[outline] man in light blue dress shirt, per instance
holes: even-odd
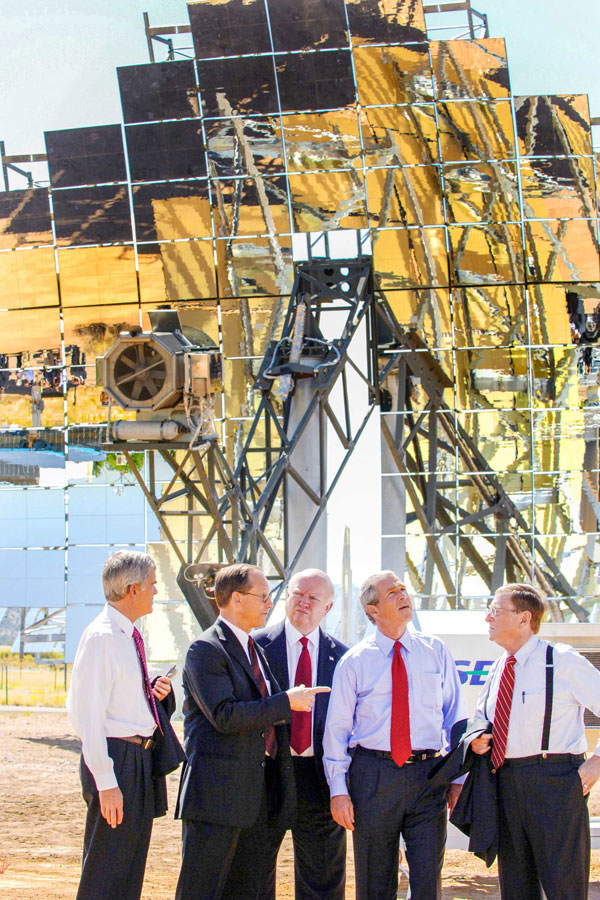
[[[443,788],[431,789],[427,776],[436,756],[446,749],[449,733],[455,722],[465,717],[458,673],[450,652],[440,639],[406,628],[413,615],[412,601],[405,587],[391,570],[371,575],[361,587],[359,599],[369,619],[376,624],[376,632],[348,651],[335,670],[324,739],[324,766],[330,788],[332,817],[353,833],[357,900],[392,900],[397,896],[400,835],[405,839],[412,900],[439,900],[441,896],[441,875],[446,834],[446,802],[453,809],[462,786],[452,785],[447,795]],[[392,757],[392,665],[397,641],[408,679],[408,702],[410,726],[410,757],[399,767]]]

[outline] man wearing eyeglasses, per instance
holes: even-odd
[[[383,571],[369,577],[360,588],[359,599],[366,614],[377,630],[347,652],[335,670],[323,744],[325,770],[330,786],[332,817],[353,834],[357,900],[389,900],[397,895],[400,835],[404,837],[410,872],[411,900],[441,900],[441,877],[447,826],[446,806],[455,806],[461,786],[432,788],[427,775],[447,743],[451,727],[464,716],[458,672],[449,650],[439,638],[407,628],[413,614],[412,600],[405,586],[392,571]]]
[[[542,887],[548,900],[587,900],[590,857],[590,832],[586,796],[600,776],[600,741],[593,755],[586,760],[587,745],[583,715],[586,707],[600,716],[600,672],[570,646],[562,644],[551,645],[537,636],[546,605],[539,591],[527,584],[510,584],[498,589],[486,616],[490,638],[506,650],[491,669],[479,699],[477,715],[494,723],[492,732],[475,739],[470,746],[478,755],[491,751],[492,770],[496,772],[499,807],[499,876],[502,900],[540,900]]]
[[[298,816],[292,831],[294,850],[295,900],[345,900],[346,831],[331,817],[328,788],[323,769],[323,738],[329,695],[325,693],[316,697],[312,713],[300,712],[293,714],[290,736],[291,749],[297,792]],[[336,664],[349,648],[321,629],[321,623],[333,605],[334,587],[329,575],[318,569],[307,569],[292,576],[287,591],[285,620],[255,633],[256,641],[263,647],[270,666],[281,686],[286,689],[290,684],[331,685]],[[276,860],[284,831],[271,833],[272,864],[266,900],[274,900]]]
[[[291,827],[295,814],[296,799],[286,723],[291,723],[292,711],[311,711],[316,693],[330,690],[326,687],[294,687],[282,692],[261,649],[249,634],[252,629],[264,625],[272,605],[268,583],[260,568],[240,563],[220,569],[215,580],[215,598],[220,611],[217,621],[190,646],[183,671],[185,747],[188,759],[182,774],[176,817],[182,819],[182,865],[176,893],[177,900],[263,900],[269,857],[267,851],[269,830]]]

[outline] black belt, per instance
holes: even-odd
[[[134,736],[118,737],[117,739],[132,743],[141,746],[143,750],[149,750],[154,747],[155,741],[152,737],[146,737],[138,735],[132,735]]]
[[[552,753],[543,753],[530,756],[517,758],[505,758],[505,759],[500,769],[532,765],[556,763],[582,763],[586,758],[586,754]]]
[[[432,758],[439,757],[442,752],[438,750],[427,749],[423,750],[417,750],[412,753],[405,762],[404,764],[410,764]],[[381,758],[389,759],[393,759],[391,751],[372,749],[357,745],[355,749],[361,753]]]

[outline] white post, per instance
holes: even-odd
[[[320,487],[321,451],[323,454],[322,464],[326,472],[326,440],[320,445],[318,413],[317,408],[313,413],[296,447],[290,457],[290,462],[302,478],[314,491],[319,492]],[[287,499],[286,514],[287,518],[288,560],[293,559],[318,509],[311,499],[291,476],[287,475],[286,479]],[[307,544],[294,569],[317,568],[327,570],[327,514],[324,510]],[[307,409],[315,393],[315,389],[311,379],[297,379],[291,403],[288,434],[292,435]]]

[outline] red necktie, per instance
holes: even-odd
[[[248,651],[253,675],[258,688],[262,697],[269,697],[269,692],[261,669],[259,663],[254,640],[250,635],[248,638]],[[265,751],[271,758],[275,758],[277,751],[277,740],[274,725],[265,727]]]
[[[509,655],[506,660],[500,681],[496,702],[492,734],[493,738],[491,756],[493,768],[497,769],[504,763],[508,732],[508,727],[513,697],[514,682],[515,678],[514,667],[516,660],[515,656]]]
[[[312,736],[312,711],[292,711],[291,737],[290,743],[293,750],[300,756],[310,745]],[[296,670],[294,686],[304,685],[306,687],[312,687],[312,671],[310,654],[308,648],[308,638],[304,635],[300,640],[302,647]]]
[[[142,673],[143,685],[144,692],[148,705],[160,732],[163,733],[158,716],[156,704],[149,677],[146,661],[145,649],[143,639],[138,629],[134,625],[133,632],[133,637]]]
[[[392,757],[398,766],[402,766],[411,755],[410,724],[408,681],[406,667],[401,652],[401,641],[396,641],[394,645],[394,655],[392,663],[392,700],[391,723],[391,747]]]

